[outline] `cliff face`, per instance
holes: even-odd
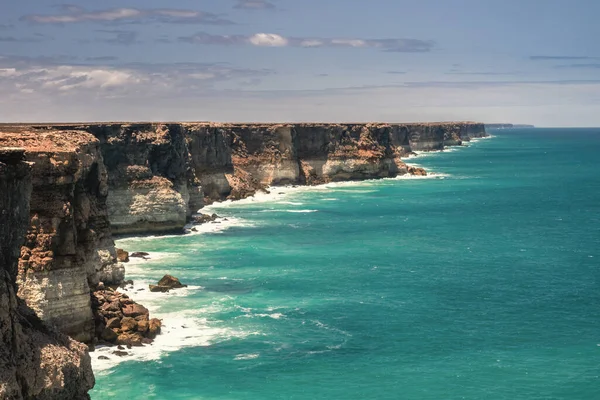
[[[228,198],[237,199],[253,195],[256,191],[272,185],[295,184],[311,185],[335,181],[356,180],[389,177],[410,173],[424,174],[423,170],[407,168],[401,158],[415,151],[440,150],[447,146],[459,145],[476,137],[486,136],[484,124],[474,123],[384,124],[296,124],[140,123],[136,124],[101,124],[40,126],[30,127],[37,130],[79,130],[88,132],[99,140],[108,176],[108,213],[113,232],[118,234],[159,233],[182,230],[187,218],[207,203]]]
[[[187,148],[185,128],[182,124],[110,124],[53,126],[52,129],[75,129],[88,132],[99,140],[104,161],[108,174],[108,208],[113,234],[127,234],[161,232],[181,230],[187,219],[202,206],[202,194],[197,180],[191,167],[190,153]]]
[[[17,289],[16,282],[19,273],[17,265],[20,251],[30,219],[29,208],[29,200],[32,186],[30,165],[23,162],[23,150],[9,149],[0,149],[0,323],[0,399],[36,399],[40,400],[69,399],[88,399],[87,391],[93,387],[94,381],[90,359],[85,346],[76,342],[46,326],[25,303],[16,296]]]
[[[57,327],[61,331],[80,341],[91,342],[94,336],[94,324],[89,290],[100,281],[109,284],[118,284],[124,279],[124,267],[116,261],[116,253],[111,235],[106,202],[108,191],[107,176],[98,140],[88,133],[75,131],[43,132],[22,131],[0,135],[0,146],[19,146],[26,149],[25,159],[32,163],[31,177],[33,188],[30,204],[30,214],[16,277],[19,297],[44,321]]]
[[[447,146],[459,145],[476,137],[486,137],[485,125],[474,123],[444,123],[440,124],[247,124],[208,124],[198,127],[191,140],[200,142],[205,136],[219,132],[227,144],[220,153],[224,157],[211,159],[208,163],[208,169],[218,166],[222,171],[219,176],[226,178],[229,185],[222,184],[218,190],[205,191],[207,202],[229,198],[236,199],[246,197],[267,186],[287,184],[304,184],[311,185],[336,181],[358,180],[391,177],[408,173],[423,173],[423,171],[408,168],[401,158],[415,151],[441,150]],[[194,165],[207,162],[201,157],[194,157],[196,151],[191,148]],[[196,172],[204,187],[205,167]],[[231,153],[231,166],[229,159]]]

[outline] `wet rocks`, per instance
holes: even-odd
[[[116,291],[109,287],[103,290],[96,290],[92,295],[92,306],[95,311],[94,316],[96,327],[96,333],[99,340],[106,343],[127,346],[139,346],[152,343],[152,341],[160,331],[162,324],[160,320],[155,318],[151,319],[149,313],[148,309],[132,300],[126,295]]]
[[[408,168],[408,172],[410,175],[419,176],[427,176],[427,173],[425,169],[417,167],[410,167]]]
[[[216,214],[208,215],[210,214],[197,214],[199,215],[195,215],[192,219],[193,224],[195,225],[199,225],[215,221],[220,217]]]
[[[129,258],[139,258],[148,259],[149,253],[145,252],[134,252],[130,254],[129,253]]]
[[[118,248],[116,250],[118,262],[129,262],[129,253],[122,249]]]
[[[149,288],[151,292],[160,293],[165,293],[170,291],[170,288],[165,286],[153,285],[149,285]]]
[[[169,275],[165,275],[158,283],[157,285],[150,285],[149,288],[151,292],[160,292],[164,293],[168,292],[173,289],[184,288],[188,285],[182,285],[179,279],[173,276]]]

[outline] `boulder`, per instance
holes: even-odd
[[[135,252],[128,255],[130,256],[128,257],[133,258],[145,258],[150,255],[146,252]]]
[[[158,286],[162,286],[170,288],[168,289],[173,289],[187,287],[187,285],[183,285],[179,280],[179,279],[173,276],[169,275],[165,275],[158,283]]]
[[[151,339],[153,339],[160,333],[161,329],[162,322],[158,319],[154,318],[149,321],[149,329],[146,336]]]
[[[164,293],[169,291],[171,288],[167,286],[157,285],[149,285],[149,288],[151,292],[160,292]]]
[[[409,167],[408,169],[408,173],[415,176],[427,176],[427,173],[425,169],[417,167]]]
[[[133,333],[127,332],[129,333],[123,333],[119,335],[118,336],[117,340],[117,344],[129,346],[142,346],[142,341],[143,337],[141,334],[137,333]]]
[[[109,360],[110,358],[106,356],[99,356],[98,359],[101,360]]]
[[[117,248],[116,250],[118,262],[128,262],[129,260],[129,253],[126,251],[125,251],[122,249]]]
[[[217,219],[219,215],[214,214],[210,215],[206,214],[199,214],[193,217],[193,223],[196,225],[200,225],[206,223],[211,222]]]
[[[134,318],[140,315],[147,315],[150,313],[149,312],[146,308],[139,304],[129,304],[124,307],[122,311],[124,316]]]
[[[123,332],[134,331],[137,329],[138,322],[133,318],[129,317],[124,317],[121,321],[121,329]]]
[[[149,321],[143,320],[139,321],[137,321],[137,331],[143,334],[145,334],[149,329]]]
[[[116,318],[112,318],[106,321],[106,327],[110,329],[117,329],[121,328],[121,321],[120,319],[115,317]]]
[[[124,351],[116,350],[118,351],[114,351],[111,353],[120,357],[126,356],[129,354],[125,351]]]
[[[117,340],[118,336],[112,329],[106,328],[102,331],[101,338],[102,339],[108,342],[114,342]]]

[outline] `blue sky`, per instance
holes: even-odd
[[[600,1],[594,0],[367,0],[183,0],[79,1],[67,4],[36,0],[22,1],[0,0],[0,121],[48,121],[154,120],[273,121],[380,121],[395,122],[461,120],[531,123],[541,126],[600,126]]]

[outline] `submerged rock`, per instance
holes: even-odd
[[[128,255],[130,256],[128,257],[133,258],[141,258],[146,259],[149,255],[149,253],[145,252],[135,252]]]
[[[171,288],[167,286],[155,285],[149,285],[149,288],[151,292],[159,292],[164,293],[169,292]]]

